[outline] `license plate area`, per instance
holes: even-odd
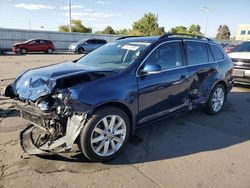
[[[23,111],[21,111],[20,114],[22,118],[32,124],[41,126],[45,127],[45,122],[43,118],[39,116],[36,116],[27,112]]]
[[[234,70],[233,75],[237,77],[245,77],[245,72],[242,70]]]

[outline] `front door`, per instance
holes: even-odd
[[[138,120],[140,124],[147,121],[169,113],[179,109],[187,105],[188,84],[188,72],[183,59],[182,41],[174,41],[172,42],[167,42],[160,45],[152,51],[150,55],[146,59],[143,64],[138,71],[143,68],[146,64],[151,64],[155,63],[160,65],[162,70],[160,73],[141,76],[138,77],[139,104],[139,109]]]

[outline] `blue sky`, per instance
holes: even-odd
[[[166,31],[175,26],[179,25],[183,25],[187,27],[191,24],[200,24],[203,32],[206,18],[205,14],[201,9],[206,6],[215,8],[209,13],[208,26],[208,30],[207,32],[209,37],[214,37],[216,33],[217,29],[220,24],[227,24],[231,31],[232,35],[235,35],[236,28],[238,24],[250,24],[250,0],[194,0],[190,1],[186,0],[132,0],[72,0],[72,18],[81,19],[86,26],[91,27],[95,31],[104,29],[105,26],[110,25],[115,29],[127,28],[131,28],[132,23],[140,18],[147,12],[152,12],[159,15],[159,26],[164,26]],[[32,29],[41,29],[42,25],[44,30],[58,30],[59,25],[68,23],[68,8],[67,10],[68,0],[0,0],[0,19],[1,17],[0,27],[9,28],[14,28],[29,29],[30,25]]]

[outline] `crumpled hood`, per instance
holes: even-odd
[[[83,75],[87,73],[93,72],[104,71],[108,71],[100,68],[94,67],[90,67],[75,63],[71,62],[64,62],[66,63],[57,64],[49,66],[33,69],[28,70],[21,74],[14,82],[12,86],[13,92],[14,90],[15,95],[18,95],[20,99],[29,100],[34,101],[40,97],[43,96],[50,94],[52,90],[53,90],[57,83],[57,80],[63,78],[68,77],[72,77],[76,75]]]

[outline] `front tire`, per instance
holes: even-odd
[[[217,84],[213,89],[211,93],[208,101],[205,107],[204,108],[207,113],[211,115],[215,115],[219,113],[222,109],[224,105],[226,98],[226,88],[221,84]]]
[[[27,49],[23,48],[21,49],[20,50],[21,54],[26,54],[27,53]]]
[[[87,158],[91,161],[100,162],[105,162],[109,161],[119,154],[122,151],[128,140],[130,131],[130,122],[128,117],[126,113],[120,109],[115,107],[106,107],[97,111],[88,121],[82,130],[79,136],[79,140],[78,145],[82,152],[85,156]]]

